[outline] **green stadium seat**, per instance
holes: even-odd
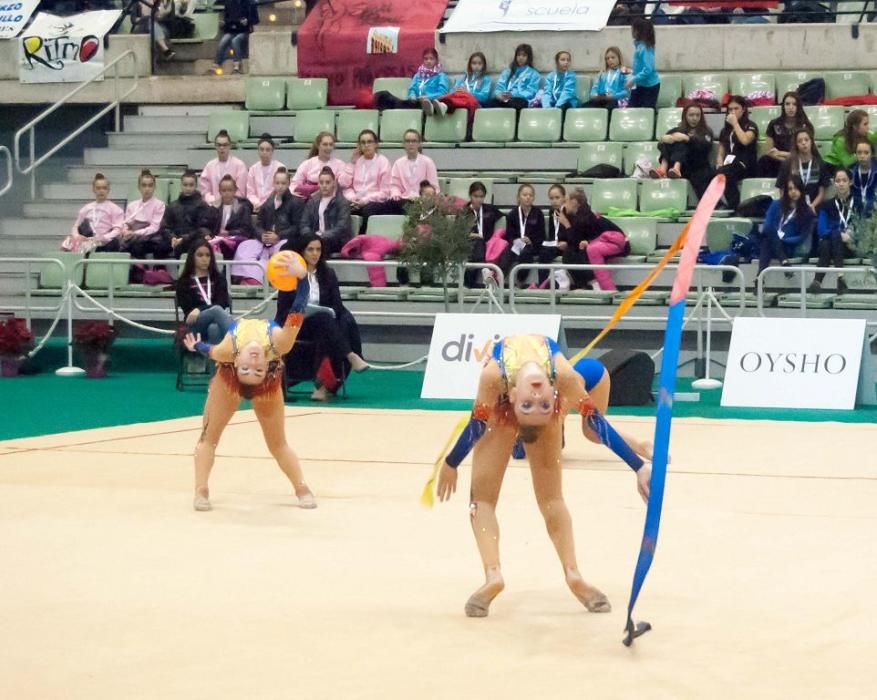
[[[63,289],[66,285],[67,281],[71,280],[76,284],[81,286],[84,274],[84,267],[75,268],[76,263],[84,259],[84,253],[60,252],[61,251],[46,256],[60,261],[63,265],[63,270],[54,263],[47,263],[41,266],[39,276],[39,288],[44,289]],[[74,278],[74,268],[76,273]]]
[[[623,159],[623,144],[610,142],[592,143],[582,143],[579,148],[579,152],[577,164],[577,173],[584,173],[596,166],[601,165],[610,165],[616,167],[621,171]]]
[[[639,211],[646,213],[669,208],[684,212],[688,209],[688,181],[683,179],[671,179],[666,178],[653,180],[642,180],[639,198]]]
[[[465,141],[466,135],[467,118],[468,114],[465,109],[458,109],[452,114],[442,117],[427,116],[425,122],[424,137],[425,141],[441,143],[457,143]]]
[[[293,137],[295,142],[302,143],[308,143],[313,141],[319,133],[324,131],[335,134],[335,112],[331,110],[314,109],[310,110],[298,111],[294,117],[293,130]]]
[[[191,17],[194,24],[193,34],[191,38],[173,38],[173,44],[199,43],[212,40],[216,38],[219,32],[220,20],[220,13],[217,12],[193,13]]]
[[[484,185],[486,190],[486,201],[490,204],[493,200],[493,180],[489,178],[475,177],[469,178],[448,178],[446,186],[443,189],[443,193],[451,197],[456,197],[468,201],[469,199],[469,188],[472,183],[478,181]]]
[[[89,290],[108,290],[112,284],[114,289],[119,289],[128,283],[130,268],[128,264],[115,265],[101,264],[94,265],[86,264],[85,281]],[[101,253],[97,252],[90,256],[89,261],[116,260],[130,260],[130,253]]]
[[[217,133],[221,130],[225,129],[228,133],[233,143],[235,143],[246,140],[249,136],[249,112],[240,110],[219,110],[211,113],[208,118],[208,126],[207,141],[213,142]]]
[[[758,106],[750,108],[750,119],[758,125],[759,139],[765,140],[767,127],[770,121],[780,116],[782,107],[778,105],[772,106]]]
[[[373,94],[378,92],[385,91],[389,92],[400,99],[407,99],[407,95],[411,82],[411,78],[387,77],[376,78],[373,83]]]
[[[774,73],[736,73],[730,76],[729,87],[730,94],[740,95],[748,97],[756,93],[768,93],[774,96],[774,100],[777,100],[776,91],[776,78]]]
[[[833,304],[833,308],[837,309],[860,310],[866,310],[873,311],[877,310],[877,294],[872,293],[862,294],[845,294],[834,299]]]
[[[818,105],[816,106],[807,106],[806,112],[814,127],[815,137],[816,141],[825,140],[831,140],[837,131],[844,127],[845,113],[844,107],[840,106],[834,106]]]
[[[821,74],[805,71],[794,71],[790,72],[781,72],[775,73],[777,96],[777,103],[781,102],[783,95],[788,92],[797,92],[799,85],[815,77],[821,77]]]
[[[628,238],[631,250],[630,255],[624,258],[625,262],[634,263],[645,262],[648,256],[653,254],[657,246],[657,231],[658,219],[645,217],[618,217],[611,220],[622,230]]]
[[[851,97],[867,95],[870,93],[870,76],[865,72],[833,72],[824,74],[826,90],[826,98],[831,99],[843,97]]]
[[[753,197],[761,195],[768,195],[775,199],[779,198],[779,191],[775,186],[775,178],[749,178],[740,181],[740,200],[744,201]]]
[[[613,109],[610,122],[609,135],[609,141],[639,142],[650,140],[654,137],[654,110],[646,108]]]
[[[657,102],[656,104],[657,108],[676,107],[678,99],[682,96],[682,86],[683,80],[681,75],[665,74],[661,73],[661,85]]]
[[[275,111],[284,109],[286,87],[284,78],[251,78],[246,79],[245,89],[246,93],[245,100],[245,106],[246,110],[267,111]]]
[[[734,235],[747,236],[752,228],[752,224],[751,220],[743,218],[719,218],[710,220],[707,227],[705,243],[709,250],[715,252],[729,250]]]
[[[405,130],[413,129],[422,134],[422,120],[423,116],[422,112],[418,110],[397,109],[395,110],[385,110],[381,113],[380,126],[380,137],[382,141],[389,142],[402,142]]]
[[[563,130],[564,141],[573,142],[584,142],[605,141],[607,132],[609,118],[607,109],[576,108],[567,110]]]
[[[837,297],[833,294],[808,294],[803,295],[805,296],[804,302],[805,308],[814,309],[829,309]],[[781,308],[800,308],[801,302],[801,293],[789,293],[787,294],[780,294],[777,300],[777,306]]]
[[[500,143],[510,142],[515,138],[516,118],[516,110],[508,108],[476,109],[473,126],[473,142]]]
[[[370,129],[378,134],[379,122],[379,111],[375,109],[362,110],[356,109],[354,110],[342,110],[337,113],[336,137],[338,142],[347,143],[356,143],[358,139],[360,132],[366,129]]]
[[[373,215],[369,217],[367,227],[366,233],[370,235],[378,235],[392,239],[401,239],[403,234],[404,224],[407,219],[406,215]]]
[[[303,110],[320,109],[326,106],[327,102],[328,82],[327,78],[287,78],[286,83],[286,105],[289,110]]]
[[[658,140],[671,129],[678,126],[682,117],[682,108],[671,107],[658,109],[655,128],[655,138]]]
[[[589,75],[587,75],[576,73],[576,94],[579,104],[581,105],[589,101],[590,97],[591,79]]]
[[[520,111],[517,135],[519,141],[523,142],[546,143],[552,143],[560,140],[563,117],[562,110],[554,108],[526,108]]]
[[[714,73],[691,73],[683,76],[683,96],[687,96],[696,90],[705,90],[713,93],[720,102],[728,90],[728,82],[726,74]]]
[[[596,212],[605,212],[613,207],[625,209],[637,209],[637,180],[630,178],[620,179],[596,179],[591,187],[590,204]]]
[[[640,142],[624,144],[624,166],[623,170],[624,174],[629,176],[634,172],[634,168],[637,161],[642,158],[649,160],[654,165],[658,164],[659,158],[658,143],[654,141],[647,141],[645,142]]]

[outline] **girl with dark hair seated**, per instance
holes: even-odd
[[[198,334],[208,343],[217,344],[222,340],[232,324],[229,294],[225,276],[218,268],[212,246],[205,239],[194,243],[187,255],[182,272],[176,283],[176,304],[181,309],[185,323],[191,333]]]
[[[360,373],[369,367],[361,356],[361,342],[357,325],[352,315],[343,305],[337,277],[334,271],[326,265],[321,238],[314,233],[300,237],[296,249],[306,261],[309,286],[309,298],[304,321],[299,334],[299,339],[314,344],[314,364],[317,376],[311,399],[317,401],[326,401],[335,393],[350,369]],[[285,319],[295,298],[295,292],[279,292],[276,319]],[[297,364],[294,360],[288,364],[292,367]]]
[[[689,104],[684,108],[679,125],[670,130],[660,138],[659,147],[661,158],[659,167],[649,173],[653,177],[685,178],[690,181],[698,197],[702,196],[709,184],[712,174],[710,158],[714,137],[711,129],[707,126],[702,107],[696,104]]]

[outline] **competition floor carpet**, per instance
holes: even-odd
[[[654,566],[636,614],[655,628],[628,649],[621,644],[625,607],[645,515],[632,474],[607,451],[577,436],[577,421],[568,418],[564,487],[574,521],[580,564],[585,577],[605,591],[615,607],[609,615],[588,614],[568,591],[532,495],[527,466],[515,461],[507,472],[499,510],[506,588],[485,620],[466,619],[462,604],[483,579],[467,516],[468,462],[462,468],[460,490],[451,502],[425,511],[417,500],[433,459],[458,415],[450,412],[288,406],[287,431],[320,503],[317,511],[300,510],[265,448],[251,412],[240,412],[223,435],[212,483],[213,512],[191,510],[192,451],[201,423],[194,417],[0,441],[0,697],[13,699],[340,698],[834,698],[873,697],[872,665],[877,651],[877,547],[877,471],[873,424],[683,418],[675,422],[664,520]],[[649,417],[615,416],[616,426],[641,436],[653,431]]]

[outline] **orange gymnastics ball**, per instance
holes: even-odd
[[[267,275],[269,283],[275,288],[281,291],[292,291],[296,289],[298,284],[299,278],[289,272],[289,264],[296,259],[303,269],[307,269],[305,262],[300,254],[290,251],[282,251],[275,254],[269,259],[267,267]]]

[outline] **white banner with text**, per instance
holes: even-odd
[[[749,318],[737,318],[734,323],[721,402],[722,406],[785,408],[854,409],[862,369],[867,367],[872,394],[873,381],[864,319]],[[863,364],[864,351],[868,353]]]
[[[21,83],[83,82],[99,75],[104,67],[104,51],[103,40],[121,15],[120,10],[100,10],[62,17],[40,12],[20,40],[20,54],[19,77]]]
[[[461,0],[440,32],[450,33],[517,31],[599,31],[605,28],[610,14],[615,4],[615,0]]]
[[[3,2],[0,0],[0,39],[11,39],[17,37],[39,4],[39,0],[17,0],[14,2]]]
[[[565,343],[559,336],[561,332],[561,315],[485,314],[459,314],[438,314],[435,321],[421,394],[421,398],[456,399],[474,399],[476,395],[480,372],[485,360],[489,357],[495,342],[506,336],[531,334],[544,335],[557,340],[562,349]]]

